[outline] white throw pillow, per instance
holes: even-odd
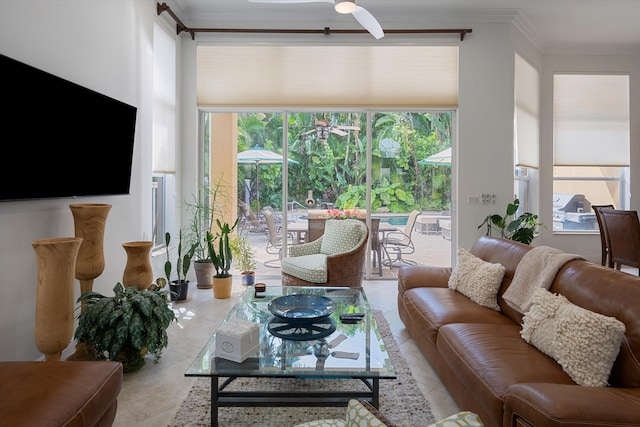
[[[607,386],[611,370],[619,352],[622,340],[626,329],[624,323],[615,318],[596,313],[573,304],[564,297],[540,288],[534,293],[532,307],[523,318],[522,338],[558,362],[566,373],[579,385],[600,387]]]
[[[478,304],[497,311],[501,311],[497,301],[497,296],[505,271],[505,267],[498,263],[489,263],[477,257],[465,249],[461,247],[457,252],[457,263],[453,270],[448,282],[448,287],[463,294]]]

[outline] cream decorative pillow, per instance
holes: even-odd
[[[357,245],[360,240],[362,235],[361,228],[361,221],[353,219],[329,219],[326,222],[320,250],[320,253],[327,255],[334,255],[350,251]]]
[[[599,387],[607,386],[611,370],[619,352],[626,328],[622,322],[615,318],[596,313],[573,304],[564,297],[540,288],[533,294],[533,304],[523,318],[522,338],[558,362],[566,373],[579,385]]]
[[[463,294],[478,304],[497,311],[501,311],[497,301],[497,295],[505,273],[505,267],[498,263],[489,263],[477,257],[465,249],[460,247],[457,252],[457,263],[453,270],[448,282],[448,287]]]

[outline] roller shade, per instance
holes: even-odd
[[[153,163],[152,168],[154,173],[175,173],[175,159],[176,117],[176,58],[175,39],[157,24],[154,24],[154,35],[153,46],[154,50],[153,71]]]
[[[530,167],[535,169],[539,168],[539,75],[536,69],[518,55],[515,55],[515,127],[514,131],[515,139],[515,162],[516,166]]]
[[[554,166],[630,166],[630,152],[629,76],[625,75],[579,75],[559,74],[554,76]]]
[[[197,102],[199,107],[244,107],[265,106],[284,107],[307,106],[401,107],[455,108],[458,101],[458,46],[210,46],[202,45],[197,48]]]

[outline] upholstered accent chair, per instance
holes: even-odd
[[[331,419],[317,420],[299,424],[293,427],[394,427],[397,425],[391,422],[387,417],[367,401],[358,399],[351,399],[348,403],[345,419]],[[425,427],[483,427],[484,425],[477,414],[468,411],[464,411],[452,415],[444,419]]]
[[[284,286],[329,286],[358,287],[362,286],[363,271],[369,231],[365,223],[356,219],[330,219],[326,221],[324,234],[319,238],[309,243],[294,245],[289,248],[289,256],[281,259],[282,281]]]

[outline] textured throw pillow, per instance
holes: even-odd
[[[608,380],[613,365],[619,352],[621,343],[626,329],[624,323],[614,318],[590,311],[573,304],[564,297],[540,288],[534,293],[532,306],[523,318],[522,338],[558,362],[566,373],[579,385],[600,387],[608,385]]]
[[[453,270],[448,282],[448,287],[463,294],[478,304],[497,311],[501,311],[497,301],[497,296],[505,271],[505,267],[498,263],[489,263],[477,257],[465,249],[461,247],[457,252],[457,263]]]
[[[360,240],[361,234],[360,221],[352,219],[331,219],[326,221],[320,252],[326,255],[334,255],[347,252],[354,248]]]

